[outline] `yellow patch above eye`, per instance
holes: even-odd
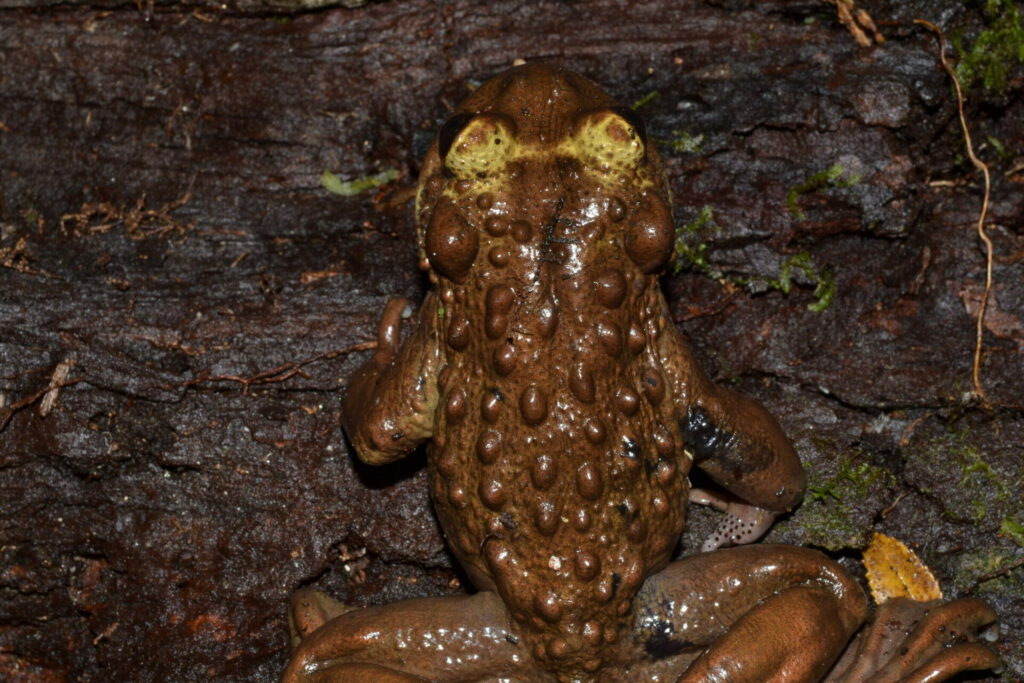
[[[578,123],[576,133],[564,142],[564,152],[581,160],[588,167],[604,171],[630,172],[638,168],[644,156],[644,146],[640,136],[624,118],[612,111],[605,110],[588,114]]]
[[[500,117],[484,114],[473,118],[458,134],[452,144],[444,161],[445,168],[458,178],[466,179],[486,177],[500,171],[504,166],[507,159],[516,152],[516,143],[511,125]]]

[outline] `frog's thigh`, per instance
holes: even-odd
[[[298,646],[302,640],[334,618],[353,609],[353,608],[333,599],[322,592],[307,588],[296,590],[291,596],[289,602],[288,618],[290,638],[293,648]]]
[[[286,682],[307,681],[359,683],[363,681],[418,681],[471,680],[501,673],[514,677],[529,677],[523,666],[531,660],[512,630],[506,609],[494,593],[485,591],[475,595],[406,600],[383,606],[355,610],[339,615],[303,639],[294,652],[282,680]]]
[[[763,545],[733,548],[694,556],[674,563],[646,581],[637,599],[634,636],[648,659],[678,658],[680,681],[728,680],[732,682],[815,680],[824,673],[865,617],[867,605],[863,592],[838,564],[816,551],[791,546]],[[694,649],[708,648],[700,658],[687,668]]]

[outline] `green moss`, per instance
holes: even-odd
[[[325,169],[320,180],[322,186],[329,192],[343,196],[353,196],[395,180],[400,175],[396,169],[388,169],[377,174],[346,181],[341,180],[337,175]]]
[[[995,491],[997,500],[1005,501],[1010,493],[1005,483],[973,445],[964,445],[961,450],[960,459],[962,470],[961,487],[976,486]]]
[[[693,135],[684,131],[676,130],[672,130],[672,139],[666,140],[658,140],[659,143],[669,148],[678,153],[697,154],[701,153],[701,146],[704,140],[704,134]]]
[[[953,432],[921,449],[908,449],[906,455],[908,468],[947,473],[943,476],[927,478],[934,482],[934,491],[921,490],[933,495],[944,516],[955,522],[980,525],[988,535],[996,532],[998,520],[1010,517],[1014,509],[1014,491],[1019,485],[1007,480],[1003,473],[995,470],[977,446],[970,442],[971,435],[967,429]]]
[[[802,220],[807,217],[801,208],[798,200],[801,195],[824,189],[841,188],[854,186],[860,182],[860,175],[852,175],[843,177],[846,172],[845,168],[840,164],[836,164],[811,176],[805,181],[794,186],[789,189],[786,196],[786,202],[790,211],[797,219]]]
[[[708,349],[708,353],[714,360],[718,367],[718,371],[716,375],[716,383],[723,384],[738,385],[741,380],[740,376],[736,369],[730,364],[728,358],[724,355],[712,349]]]
[[[631,109],[635,111],[638,110],[654,101],[660,97],[660,92],[655,90],[649,92],[633,103]]]
[[[799,517],[799,523],[805,535],[803,543],[816,546],[834,552],[852,548],[863,548],[867,543],[869,529],[854,518],[848,510],[838,505],[826,506],[817,505],[808,507]]]
[[[985,91],[1000,92],[1005,90],[1008,76],[1016,65],[1024,62],[1024,26],[1019,8],[1014,0],[987,0],[984,10],[987,27],[968,45],[964,44],[963,35],[953,36],[953,46],[961,59],[955,68],[956,77],[965,91],[980,80]]]
[[[1019,567],[1015,570],[1002,573],[1005,568],[1018,560],[1018,555],[1005,549],[992,546],[959,553],[959,563],[952,581],[956,594],[975,593],[980,597],[986,594],[1018,595],[1024,592],[1024,567]],[[978,582],[984,576],[992,576],[993,578]]]
[[[854,463],[852,457],[841,460],[838,472],[830,478],[809,479],[807,490],[805,498],[812,501],[842,500],[846,497],[859,498],[865,497],[874,483],[891,475],[884,469],[866,462]]]
[[[993,136],[990,135],[985,138],[995,151],[1000,161],[1005,162],[1010,160],[1016,156],[1013,151],[1006,148],[1001,141]]]
[[[708,243],[702,239],[711,232],[719,232],[722,228],[715,222],[713,207],[705,205],[700,210],[696,218],[677,229],[675,247],[677,256],[672,270],[677,274],[687,269],[695,271],[716,280],[724,279],[737,286],[748,287],[755,284],[760,284],[779,291],[786,295],[790,294],[796,273],[801,274],[814,285],[814,301],[806,306],[809,311],[820,313],[829,307],[836,292],[835,276],[831,268],[818,268],[809,252],[799,252],[783,260],[777,278],[747,278],[737,274],[725,274],[708,260]]]
[[[805,541],[833,551],[854,547],[863,547],[867,541],[867,535],[870,531],[870,516],[873,512],[864,508],[865,501],[880,500],[887,497],[886,490],[894,484],[894,478],[887,470],[859,459],[861,454],[851,454],[843,457],[835,474],[828,476],[813,468],[808,468],[808,486],[804,501],[794,518],[794,523],[801,527],[806,535]]]
[[[1000,535],[1010,539],[1019,546],[1024,547],[1024,525],[1015,517],[1019,517],[1020,513],[1014,517],[1008,517],[1003,519],[999,529]]]
[[[722,276],[720,272],[714,270],[706,257],[707,243],[700,239],[701,235],[706,235],[708,231],[717,232],[721,230],[720,226],[715,223],[713,207],[704,205],[695,219],[677,229],[675,245],[677,257],[673,267],[674,273],[678,273],[688,267],[716,279]]]
[[[836,288],[834,274],[829,268],[819,269],[808,252],[798,252],[782,262],[778,279],[773,279],[768,281],[769,286],[787,295],[791,290],[794,272],[799,271],[815,285],[814,295],[816,300],[807,305],[807,309],[816,313],[820,313],[827,309],[835,295]]]

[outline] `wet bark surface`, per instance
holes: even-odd
[[[357,606],[465,590],[430,509],[422,455],[379,470],[355,462],[338,424],[339,399],[389,296],[422,297],[409,199],[421,156],[449,109],[475,85],[521,58],[547,58],[591,77],[643,115],[667,160],[684,254],[664,282],[676,320],[716,379],[762,400],[794,439],[811,477],[806,502],[767,539],[824,548],[861,575],[857,559],[873,530],[895,535],[917,551],[951,597],[974,595],[990,600],[1004,618],[1000,650],[1010,678],[1024,676],[1024,514],[1020,509],[1024,463],[1024,282],[1022,80],[1019,67],[1002,95],[974,89],[968,113],[994,174],[989,229],[996,250],[980,374],[992,408],[969,401],[976,315],[985,279],[985,258],[973,228],[982,199],[980,177],[965,160],[951,87],[937,64],[935,39],[909,22],[919,16],[969,38],[984,27],[981,11],[958,2],[867,4],[889,40],[861,49],[823,4],[787,2],[463,3],[417,0],[295,12],[301,4],[70,3],[33,9],[18,0],[2,0],[0,15],[0,673],[25,680],[275,680],[286,659],[285,599],[294,588],[313,585]],[[394,169],[394,182],[347,198],[327,192],[320,181],[325,170],[354,180]],[[695,509],[678,552],[693,553],[715,522],[715,513]]]

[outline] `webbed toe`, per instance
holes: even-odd
[[[895,598],[884,603],[877,610],[874,618],[856,638],[826,680],[835,683],[914,681],[934,683],[945,680],[963,671],[990,669],[999,666],[999,658],[982,640],[987,640],[998,618],[991,607],[981,599],[969,598],[948,602],[938,601],[918,602],[904,598]]]

